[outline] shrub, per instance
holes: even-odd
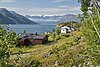
[[[7,28],[9,28],[7,26],[3,27],[5,26],[0,25],[0,67],[8,67],[9,65],[9,58],[11,53],[10,48],[14,47],[17,43],[17,38],[16,34],[12,31],[7,32]]]

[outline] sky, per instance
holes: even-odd
[[[10,11],[14,11],[22,15],[58,15],[73,14],[77,14],[82,13],[80,10],[80,4],[76,1],[78,0],[0,0],[0,8],[5,8],[9,10]]]

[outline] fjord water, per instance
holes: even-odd
[[[52,29],[56,27],[55,26],[57,23],[53,21],[39,21],[38,23],[40,24],[32,25],[23,25],[25,24],[21,25],[23,24],[19,25],[21,24],[17,25],[10,25],[9,29],[14,31],[14,32],[18,34],[19,33],[23,33],[25,29],[26,33],[36,33],[37,32],[39,34],[44,34],[44,32],[52,32]]]

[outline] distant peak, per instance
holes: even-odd
[[[4,12],[7,11],[7,12],[9,11],[5,8],[0,8],[0,11]]]
[[[0,10],[8,10],[5,8],[0,8]]]

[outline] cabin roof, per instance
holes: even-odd
[[[64,29],[70,29],[70,27],[66,26],[60,28]]]
[[[33,38],[38,39],[44,39],[45,36],[46,38],[45,34],[44,36],[36,36]]]
[[[19,35],[19,38],[23,38],[24,40],[24,38],[35,39],[43,39],[47,36],[45,35],[37,35],[30,33],[23,33]]]
[[[60,28],[64,29],[74,29],[74,27],[68,26],[64,26]]]

